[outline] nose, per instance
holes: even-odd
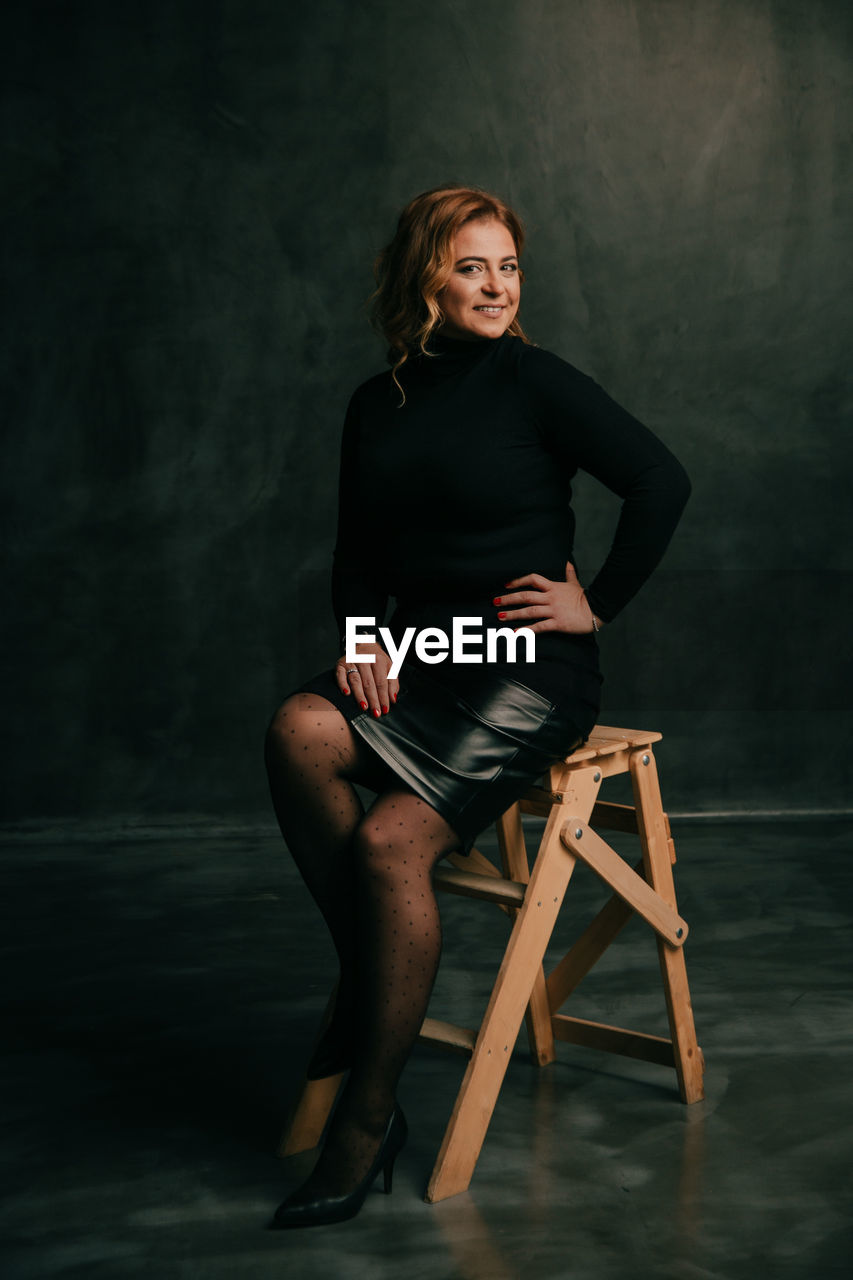
[[[484,274],[482,285],[482,291],[492,296],[500,294],[503,290],[503,281],[500,276],[495,274],[490,271]]]

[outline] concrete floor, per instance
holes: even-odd
[[[698,1033],[707,1060],[706,1101],[688,1108],[679,1103],[671,1071],[560,1045],[558,1064],[537,1070],[520,1040],[469,1192],[431,1207],[421,1199],[462,1070],[462,1061],[421,1045],[412,1056],[399,1093],[412,1130],[389,1199],[376,1188],[357,1219],[331,1228],[283,1234],[263,1230],[274,1206],[311,1168],[311,1154],[280,1161],[273,1153],[333,971],[332,954],[315,909],[273,835],[103,840],[29,838],[8,846],[2,869],[4,1190],[0,1212],[0,1269],[6,1279],[55,1277],[247,1280],[394,1276],[502,1280],[506,1277],[714,1280],[847,1276],[852,1249],[851,1214],[853,987],[850,962],[853,872],[847,823],[675,823],[679,903],[692,928],[686,952]],[[442,897],[446,952],[431,1012],[472,1024],[482,1010],[506,924],[495,907]],[[635,921],[574,1000],[575,1012],[665,1032],[654,943]],[[569,890],[560,942],[602,896],[592,876],[579,870]]]

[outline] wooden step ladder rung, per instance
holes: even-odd
[[[569,1016],[557,1014],[551,1019],[555,1038],[564,1042],[609,1052],[670,1067],[675,1066],[672,1040],[641,1032]]]
[[[446,1021],[428,1017],[424,1019],[419,1036],[421,1042],[437,1045],[469,1055],[473,1052],[477,1035],[477,1031]]]
[[[519,906],[523,904],[526,888],[524,884],[474,872],[459,871],[454,867],[439,865],[434,872],[434,882],[435,888],[462,896],[494,902],[503,905]]]

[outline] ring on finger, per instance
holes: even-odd
[[[354,667],[349,668],[345,668],[345,674],[358,673],[358,668]]]

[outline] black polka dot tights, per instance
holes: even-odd
[[[334,1017],[326,1037],[332,1042],[354,1044],[353,1066],[336,1108],[318,1164],[303,1190],[306,1197],[343,1194],[363,1178],[373,1160],[393,1106],[397,1082],[422,1025],[437,970],[441,947],[440,921],[431,877],[436,863],[460,843],[452,828],[434,809],[407,787],[355,733],[334,705],[315,693],[292,694],[276,715],[267,734],[266,759],[273,802],[284,839],[329,928],[339,959],[340,979]],[[376,792],[376,799],[365,812],[354,783]]]

